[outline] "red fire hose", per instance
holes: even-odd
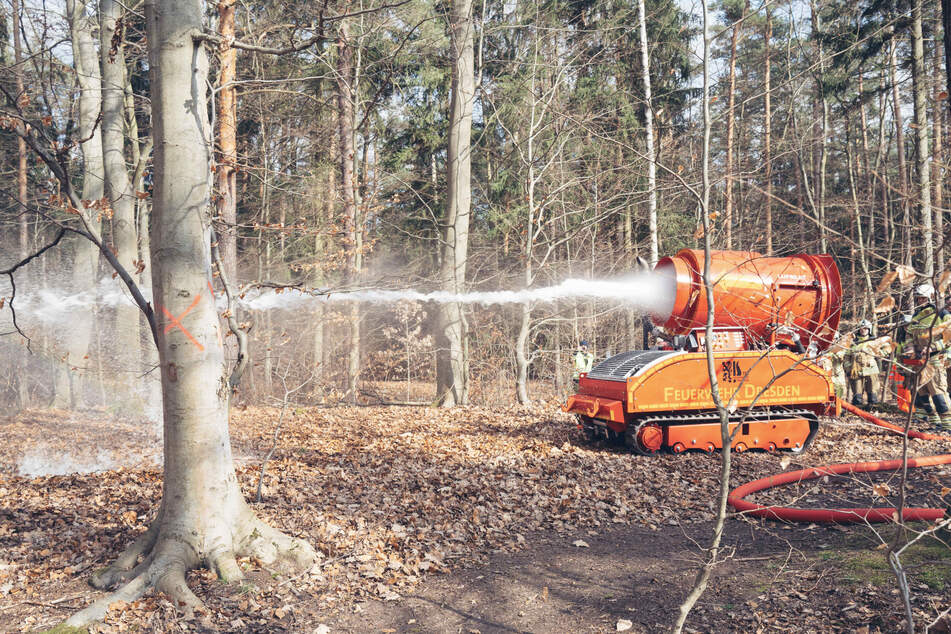
[[[902,468],[902,459],[872,462],[848,463],[809,468],[767,477],[747,483],[733,490],[728,497],[728,502],[735,510],[749,515],[793,522],[842,523],[875,522],[897,521],[897,510],[893,508],[809,509],[760,505],[744,499],[747,495],[777,486],[805,481],[829,475],[847,474],[894,470]],[[902,435],[904,429],[840,400],[841,407],[871,423]],[[943,518],[945,514],[944,509],[930,508],[907,508],[903,510],[903,519],[933,521]],[[951,454],[907,459],[908,467],[918,467],[951,464]],[[908,437],[926,440],[951,440],[951,436],[929,434],[909,430]]]

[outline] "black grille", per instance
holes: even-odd
[[[664,357],[678,353],[678,351],[662,350],[648,350],[644,351],[633,351],[621,353],[608,358],[594,366],[587,376],[593,379],[603,380],[624,381],[646,365]]]

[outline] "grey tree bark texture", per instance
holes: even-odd
[[[118,0],[101,0],[100,5],[100,66],[102,86],[102,113],[101,130],[105,179],[105,193],[112,210],[112,230],[113,244],[118,260],[127,271],[136,271],[134,261],[138,259],[138,248],[134,210],[134,197],[125,158],[125,97],[126,71],[121,32],[115,38],[118,21],[122,18],[123,10]],[[128,304],[117,307],[113,352],[117,358],[113,360],[119,370],[128,373],[131,382],[142,369],[141,363],[138,312],[134,306]]]
[[[450,14],[452,81],[447,166],[447,209],[444,228],[440,278],[442,290],[458,294],[464,290],[466,276],[471,198],[471,130],[473,105],[475,96],[472,0],[453,0]],[[467,326],[462,304],[447,302],[439,307],[437,314],[436,340],[437,344],[437,402],[444,407],[467,404],[468,399],[468,365]]]
[[[648,45],[646,27],[646,13],[644,0],[638,0],[639,35],[641,51],[642,78],[644,89],[645,113],[645,133],[646,153],[648,160],[648,220],[650,247],[650,257],[649,262],[651,266],[655,266],[659,258],[659,248],[657,216],[656,167],[656,153],[654,143],[654,135],[650,72]]]
[[[354,133],[356,92],[355,88],[356,78],[353,60],[353,49],[347,20],[341,20],[339,28],[339,38],[337,44],[337,87],[338,125],[340,152],[341,192],[347,225],[348,249],[349,253],[347,275],[348,284],[354,285],[358,283],[362,267],[363,234],[359,198],[355,184],[356,172]],[[360,306],[355,302],[349,306],[350,318],[347,363],[347,398],[352,403],[357,403],[361,353],[360,324]]]
[[[101,135],[97,120],[101,106],[101,83],[98,58],[94,38],[96,22],[87,12],[85,0],[67,0],[66,6],[71,35],[74,65],[80,90],[78,105],[78,123],[83,161],[83,200],[96,201],[102,198],[104,172]],[[91,341],[93,322],[90,314],[80,311],[73,316],[73,325],[60,343],[61,351],[65,349],[66,357],[57,367],[54,382],[54,407],[74,407],[83,406],[83,379],[90,374],[86,357]],[[72,267],[70,285],[73,292],[87,291],[94,287],[98,264],[98,249],[94,243],[79,236],[69,236],[68,243]],[[98,210],[85,208],[77,210],[84,215],[87,224],[99,229]]]
[[[927,118],[927,101],[928,83],[924,67],[924,50],[922,28],[922,0],[915,0],[912,5],[912,75],[913,79],[916,155],[920,217],[924,260],[922,269],[925,276],[930,277],[935,273],[935,251],[933,227],[931,189],[931,173],[929,141],[929,128]]]
[[[228,426],[229,385],[218,318],[209,286],[211,266],[209,231],[212,213],[209,176],[210,146],[206,87],[208,60],[202,45],[193,38],[201,33],[203,10],[202,0],[149,0],[145,5],[148,41],[153,125],[155,134],[152,249],[154,302],[158,323],[158,343],[164,406],[164,465],[163,500],[152,525],[111,565],[94,573],[90,583],[102,590],[119,586],[117,590],[69,618],[67,625],[81,626],[101,618],[116,600],[132,601],[155,587],[190,612],[201,604],[185,583],[185,571],[206,566],[227,582],[242,577],[235,557],[253,555],[265,562],[307,567],[316,557],[310,544],[286,535],[258,520],[243,498],[234,473]]]

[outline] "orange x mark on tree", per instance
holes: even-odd
[[[163,312],[170,322],[165,326],[164,333],[166,334],[176,327],[180,329],[193,344],[198,347],[200,351],[204,351],[204,346],[194,338],[190,332],[182,325],[181,320],[198,304],[201,299],[200,293],[195,298],[189,307],[177,318],[170,313],[166,307],[162,307]]]

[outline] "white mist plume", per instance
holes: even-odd
[[[278,293],[273,290],[255,291],[248,294],[238,303],[249,310],[289,309],[324,302],[348,302],[387,303],[405,300],[421,302],[479,304],[484,306],[538,302],[554,302],[570,298],[612,300],[619,304],[651,312],[659,312],[669,305],[670,286],[665,278],[647,273],[641,273],[627,277],[603,280],[569,279],[557,285],[513,291],[483,291],[455,294],[444,291],[423,292],[415,290],[384,290],[372,289],[336,292],[322,291],[303,292],[292,290]]]
[[[618,304],[651,312],[660,312],[669,308],[672,288],[667,278],[650,273],[638,273],[624,277],[596,280],[570,278],[557,285],[519,290],[479,291],[457,294],[441,291],[426,292],[417,290],[361,289],[335,292],[318,289],[304,292],[292,289],[280,293],[273,290],[254,290],[247,293],[237,303],[247,310],[289,309],[314,304],[358,301],[376,304],[393,303],[406,300],[421,302],[477,304],[485,306],[539,302],[554,302],[571,298],[611,300]],[[107,307],[130,305],[133,301],[128,292],[117,280],[106,278],[99,282],[96,288],[81,292],[70,292],[54,287],[19,290],[15,306],[18,314],[48,325],[67,322],[75,311],[87,310],[94,306]],[[220,295],[217,300],[223,309],[226,299]]]
[[[26,477],[35,477],[59,475],[92,473],[110,470],[118,466],[106,451],[100,451],[96,457],[76,457],[44,447],[39,447],[30,450],[22,456],[18,463],[18,475]]]
[[[94,288],[84,291],[72,292],[53,286],[38,288],[34,287],[18,288],[14,305],[18,317],[37,322],[46,326],[55,325],[68,325],[76,311],[87,311],[95,306],[112,308],[133,305],[133,300],[128,291],[120,281],[104,277]],[[147,300],[151,302],[150,289],[141,288]],[[0,295],[7,295],[10,289],[0,287]],[[4,318],[9,320],[9,311],[3,311],[8,313]]]

